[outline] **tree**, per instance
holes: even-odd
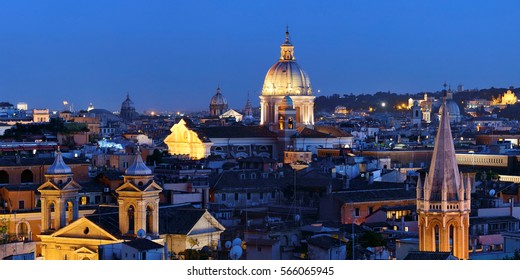
[[[9,219],[5,218],[1,218],[3,219],[0,219],[0,240],[1,238],[4,242],[6,241],[8,237],[9,227],[9,223],[10,223]]]

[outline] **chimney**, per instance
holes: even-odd
[[[369,174],[368,178],[369,184],[372,184],[374,181],[374,176],[372,172],[367,173]]]

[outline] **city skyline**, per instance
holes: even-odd
[[[309,76],[315,95],[374,93],[378,91],[390,91],[400,93],[414,93],[439,90],[445,80],[454,87],[459,83],[468,88],[508,87],[516,85],[520,72],[515,65],[520,57],[515,47],[520,40],[510,35],[518,32],[513,11],[518,10],[520,3],[502,0],[500,4],[482,1],[454,3],[446,1],[423,3],[373,1],[360,3],[353,1],[333,1],[322,4],[311,1],[286,2],[264,1],[256,3],[228,1],[221,2],[201,1],[194,3],[156,2],[152,5],[137,1],[115,1],[95,3],[84,1],[54,1],[43,3],[29,1],[23,3],[3,3],[0,12],[0,35],[5,43],[0,46],[0,58],[4,64],[0,71],[0,92],[3,100],[12,103],[25,102],[32,108],[62,109],[65,100],[77,110],[86,109],[91,102],[97,108],[118,111],[128,92],[138,111],[185,111],[208,110],[209,101],[219,85],[231,108],[243,110],[248,96],[256,107],[266,72],[278,60],[280,44],[285,40],[285,30],[288,25],[296,59]]]

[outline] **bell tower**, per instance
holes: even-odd
[[[140,229],[144,230],[146,234],[153,236],[159,236],[159,193],[163,190],[153,179],[152,171],[146,166],[142,159],[139,148],[133,163],[125,172],[123,184],[115,190],[118,195],[119,213],[119,229],[123,235],[137,235]]]
[[[78,201],[79,196],[78,193],[81,188],[79,184],[74,181],[71,168],[65,164],[59,147],[53,163],[47,170],[44,175],[47,180],[37,189],[41,194],[41,232],[44,233],[52,232],[64,227],[72,221],[77,219],[79,210]]]
[[[441,110],[442,113],[437,134],[430,168],[423,183],[419,177],[416,190],[419,236],[419,250],[433,252],[450,252],[459,259],[464,260],[469,259],[469,216],[471,209],[471,184],[469,176],[465,178],[459,171],[456,159],[448,112],[448,110]],[[442,106],[446,108],[446,97]]]

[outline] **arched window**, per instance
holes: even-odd
[[[29,231],[28,226],[26,222],[22,222],[18,224],[17,229],[18,238],[19,240],[23,240],[29,237]]]
[[[66,207],[67,205],[66,214],[66,224],[69,224],[73,219],[73,209],[74,207],[73,202],[69,201],[68,200]]]
[[[135,220],[135,214],[134,216],[135,210],[133,206],[130,206],[128,209],[128,226],[129,224],[128,233],[134,234]]]
[[[55,212],[55,207],[54,202],[52,202],[47,205],[47,225],[48,229],[53,229],[57,228],[53,225],[52,220],[53,213]]]
[[[146,232],[149,233],[153,232],[153,210],[151,206],[147,206],[146,211]]]
[[[0,184],[9,184],[9,175],[6,171],[2,170],[1,172],[0,170]]]
[[[24,170],[21,174],[21,183],[33,183],[33,175],[32,171],[28,170]]]
[[[441,250],[439,249],[440,243],[440,230],[438,225],[437,224],[434,228],[434,246],[435,246],[434,250],[435,252],[439,252]]]
[[[453,245],[455,241],[454,231],[454,227],[455,226],[451,225],[449,227],[449,248],[450,252],[454,253],[453,252],[454,248]]]
[[[288,129],[293,129],[293,118],[289,118],[288,123]]]

